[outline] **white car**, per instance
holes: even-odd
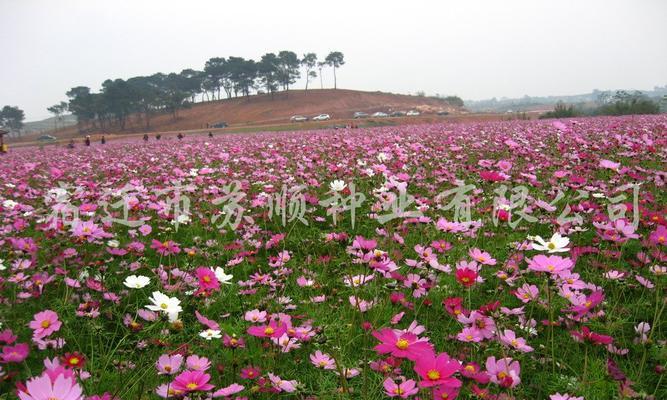
[[[376,112],[371,115],[373,117],[388,117],[389,115],[387,113],[381,112]]]
[[[308,118],[304,116],[299,115],[295,115],[290,118],[290,121],[295,122],[303,122],[308,120]]]
[[[407,117],[408,116],[419,116],[420,114],[420,112],[413,110],[406,112]]]
[[[321,114],[312,118],[313,121],[325,121],[330,119],[330,115],[328,114]]]

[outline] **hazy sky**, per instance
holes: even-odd
[[[65,91],[80,84],[98,90],[103,80],[164,72],[177,72],[186,68],[202,69],[207,58],[232,55],[258,59],[265,53],[291,49],[300,55],[313,50],[322,58],[333,49],[345,54],[346,64],[338,73],[338,87],[403,93],[456,94],[467,100],[506,96],[579,94],[596,89],[632,88],[645,90],[667,83],[667,0],[512,0],[362,1],[330,0],[326,1],[146,0],[0,0],[0,105],[17,105],[26,111],[28,121],[50,116],[45,108],[66,99]],[[334,86],[331,71],[324,72],[325,86]]]

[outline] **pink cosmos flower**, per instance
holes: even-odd
[[[528,260],[528,269],[538,272],[547,272],[551,274],[557,274],[562,271],[570,270],[574,265],[571,259],[553,255],[552,256],[548,256],[540,254]]]
[[[100,240],[106,238],[112,237],[112,235],[107,233],[101,228],[91,220],[85,221],[78,220],[73,223],[71,231],[73,236],[81,239],[85,239],[89,242],[93,242],[96,240]]]
[[[67,377],[59,374],[53,382],[48,375],[44,374],[40,376],[27,381],[26,386],[27,392],[19,390],[18,395],[21,400],[83,400],[84,396],[82,395],[83,391],[81,387],[72,377]]]
[[[576,397],[569,394],[564,394],[556,393],[549,396],[549,400],[584,400],[583,396]]]
[[[469,256],[478,262],[482,264],[491,266],[496,265],[496,260],[487,252],[485,252],[477,248],[469,249]]]
[[[59,321],[57,313],[51,310],[44,310],[34,315],[34,319],[29,323],[29,327],[33,330],[33,337],[37,339],[42,339],[49,336],[53,333],[58,331],[62,325],[62,321]]]
[[[412,379],[402,382],[398,384],[391,378],[387,378],[383,383],[385,394],[389,397],[396,397],[407,398],[419,392],[419,390],[416,386],[416,382]]]
[[[180,249],[176,243],[170,240],[169,241],[161,242],[157,240],[153,239],[152,241],[151,248],[155,250],[159,255],[166,256],[180,253]]]
[[[204,371],[184,371],[176,377],[172,383],[174,389],[185,392],[206,391],[213,389],[213,385],[208,383],[210,379],[210,375],[203,372]]]
[[[458,361],[451,359],[447,353],[440,353],[437,357],[435,353],[425,353],[417,360],[413,370],[422,378],[419,384],[422,387],[442,386],[454,388],[459,388],[463,382],[451,376],[460,370],[460,364]]]
[[[207,357],[201,357],[197,355],[189,355],[186,360],[186,368],[190,370],[205,371],[209,369],[211,365],[211,363]]]
[[[461,387],[452,387],[442,385],[444,386],[436,386],[433,391],[433,400],[451,400],[455,399],[458,395]]]
[[[490,381],[503,387],[516,387],[520,382],[520,365],[518,361],[515,361],[510,358],[504,358],[496,360],[497,359],[493,356],[487,358],[486,365],[487,372],[489,375]]]
[[[150,225],[144,224],[138,228],[139,232],[144,236],[145,236],[149,235],[152,231],[152,227]]]
[[[575,305],[569,308],[568,311],[576,313],[576,317],[579,318],[587,314],[604,300],[604,296],[603,291],[599,290],[594,292],[583,301],[583,303]]]
[[[533,351],[534,349],[526,344],[526,340],[522,338],[516,336],[515,332],[506,328],[503,333],[499,334],[499,338],[500,342],[519,351],[527,353]]]
[[[255,310],[247,311],[245,314],[244,319],[249,322],[258,323],[262,323],[266,321],[267,316],[267,312],[265,311],[260,311],[256,309]]]
[[[288,381],[284,380],[279,376],[275,375],[271,373],[268,373],[268,377],[275,388],[289,393],[296,391],[297,381],[293,380]]]
[[[319,368],[332,370],[336,368],[335,360],[327,354],[321,352],[321,351],[317,350],[316,352],[310,355],[311,363],[315,366]]]
[[[385,354],[390,353],[393,357],[406,358],[414,361],[420,358],[424,353],[433,353],[433,347],[426,338],[420,338],[416,335],[412,333],[408,333],[389,328],[385,328],[378,331],[372,332],[373,336],[382,342],[374,347],[374,350],[380,354]]]
[[[521,287],[517,289],[515,296],[524,303],[527,303],[538,298],[539,290],[537,286],[528,284],[526,283]]]
[[[667,246],[667,227],[663,225],[658,225],[654,231],[649,234],[649,240],[652,244],[657,245]]]
[[[159,358],[156,364],[156,367],[158,371],[158,375],[173,375],[177,373],[180,369],[183,361],[183,356],[179,354],[170,355],[164,354],[159,357]]]
[[[244,390],[244,386],[240,385],[236,383],[233,383],[233,384],[215,391],[211,396],[215,398],[218,397],[226,397],[240,392]]]
[[[481,334],[479,330],[471,327],[465,327],[457,336],[457,340],[464,342],[480,342],[485,339]]]
[[[19,343],[13,346],[4,346],[2,349],[2,353],[0,353],[0,363],[19,363],[25,360],[29,353],[29,345],[26,343]]]

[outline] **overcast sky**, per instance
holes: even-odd
[[[47,107],[65,99],[65,91],[80,84],[98,90],[102,80],[177,71],[187,68],[202,69],[207,58],[232,55],[259,59],[263,53],[290,49],[300,55],[312,51],[322,58],[331,50],[343,51],[347,63],[338,73],[338,87],[401,93],[456,94],[468,100],[507,96],[580,94],[596,89],[632,88],[645,90],[667,83],[667,0],[566,0],[366,1],[358,0],[298,1],[108,0],[0,0],[0,105],[9,104],[25,109],[28,121],[48,117]],[[324,86],[334,86],[330,70],[324,73]]]

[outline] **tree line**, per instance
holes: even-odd
[[[307,92],[310,81],[322,75],[322,68],[332,67],[334,75],[334,88],[337,88],[336,70],[345,64],[343,53],[336,51],[329,53],[324,60],[320,61],[315,53],[306,53],[300,59],[295,52],[285,50],[278,53],[268,53],[263,55],[259,61],[232,56],[228,57],[214,57],[206,61],[203,70],[186,69],[178,73],[158,73],[148,76],[139,76],[126,79],[109,79],[104,81],[99,92],[95,93],[87,86],[77,86],[66,92],[68,102],[61,102],[46,109],[57,117],[69,112],[76,116],[80,129],[87,124],[100,129],[115,126],[122,130],[125,129],[128,117],[132,114],[138,115],[146,129],[150,129],[151,117],[159,113],[169,112],[175,119],[179,110],[187,107],[196,102],[199,95],[202,101],[222,100],[223,94],[227,98],[248,96],[252,93],[273,95],[280,90],[287,91],[301,76],[302,70],[305,75],[305,88]]]
[[[564,118],[584,116],[607,115],[617,116],[624,115],[653,114],[657,114],[661,112],[661,104],[647,96],[640,91],[629,92],[625,91],[617,91],[615,94],[603,93],[598,96],[597,105],[593,107],[582,105],[567,104],[563,102],[559,102],[555,105],[554,110],[545,113],[540,116],[540,119],[557,118]]]

